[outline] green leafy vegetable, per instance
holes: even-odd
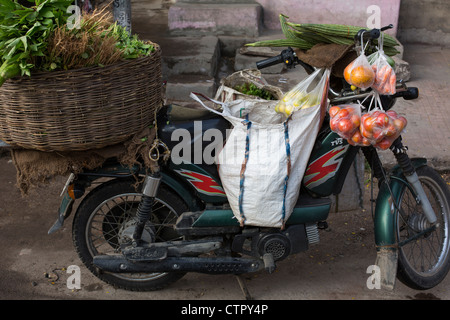
[[[234,88],[235,90],[248,95],[256,96],[262,98],[266,100],[275,100],[275,97],[269,92],[263,89],[258,88],[257,86],[252,83],[246,83],[244,84],[235,86]]]
[[[64,70],[94,65],[103,66],[110,64],[122,59],[133,59],[147,55],[154,51],[153,45],[140,40],[136,35],[131,36],[126,29],[113,22],[110,13],[98,12],[91,14],[83,15],[79,27],[70,28],[68,24],[73,16],[69,8],[73,0],[28,0],[35,4],[29,8],[11,0],[0,0],[0,87],[6,79],[21,75],[30,76],[32,71],[43,71]]]
[[[44,56],[45,54],[47,40],[55,26],[64,24],[69,15],[66,11],[67,7],[71,4],[72,0],[36,0],[35,5],[29,8],[11,0],[0,0],[0,87],[6,79],[19,75],[30,75],[31,70],[34,68],[36,58]]]

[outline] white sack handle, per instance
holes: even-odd
[[[211,99],[199,93],[191,92],[190,97],[198,102],[206,109],[210,111],[219,115],[223,116],[223,112],[220,112],[207,106],[200,100],[199,96],[203,97],[205,99],[210,101],[214,103],[222,106],[223,109],[224,103]]]

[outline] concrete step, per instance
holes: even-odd
[[[220,58],[220,47],[218,38],[213,36],[206,36],[201,38],[193,37],[173,37],[161,38],[158,43],[161,47],[162,51],[162,68],[163,78],[167,79],[169,76],[178,75],[202,75],[212,77],[216,75],[218,65]]]
[[[255,36],[259,35],[262,24],[262,6],[254,1],[232,1],[229,3],[219,3],[212,1],[190,2],[192,1],[179,1],[171,6],[168,13],[168,23],[169,29],[172,34],[183,35],[192,35],[207,34],[222,35],[245,36]]]
[[[200,75],[176,75],[168,78],[166,86],[166,97],[167,103],[176,103],[181,104],[193,102],[193,101],[190,97],[190,92],[196,92],[201,93],[209,97],[214,98],[217,89],[217,85],[215,79],[208,76]]]

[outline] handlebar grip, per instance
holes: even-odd
[[[398,92],[393,96],[396,98],[401,97],[405,100],[410,100],[417,99],[419,95],[419,91],[417,87],[409,87],[407,90]]]
[[[280,63],[283,62],[283,58],[282,55],[278,55],[258,62],[256,62],[256,65],[257,69],[261,69],[269,67]]]

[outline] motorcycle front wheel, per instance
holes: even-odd
[[[93,265],[93,257],[99,255],[118,254],[123,243],[130,240],[130,233],[132,234],[133,222],[141,197],[141,193],[137,191],[134,185],[136,181],[124,180],[113,180],[103,184],[92,190],[80,204],[74,218],[72,232],[74,245],[81,260],[90,271],[101,280],[118,288],[135,291],[151,291],[161,289],[183,277],[185,273],[167,272],[169,273],[132,274],[122,273],[118,274],[103,272]],[[147,238],[157,242],[180,240],[180,236],[174,231],[173,226],[180,215],[188,209],[182,199],[169,189],[161,185],[152,208],[152,216],[143,233],[143,239]]]
[[[398,279],[411,288],[421,290],[429,289],[439,284],[447,276],[450,266],[450,193],[445,181],[435,170],[427,166],[416,169],[419,179],[437,217],[437,222],[434,228],[429,224],[423,212],[422,208],[409,188],[405,186],[400,197],[400,211],[397,216],[397,237],[399,245],[398,274]]]

